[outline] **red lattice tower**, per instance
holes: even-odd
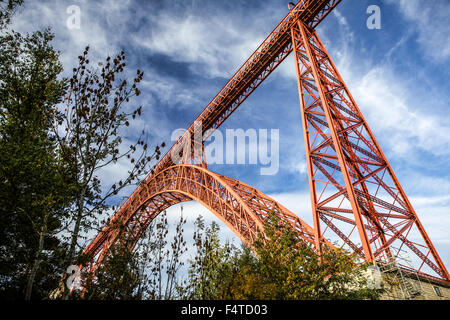
[[[431,241],[356,103],[315,31],[316,27],[342,0],[303,0],[296,4],[189,127],[155,167],[153,171],[139,186],[92,242],[83,251],[91,259],[89,267],[92,273],[103,262],[111,247],[116,243],[119,232],[115,226],[119,225],[133,241],[134,246],[150,222],[161,212],[172,205],[185,201],[195,200],[202,204],[226,224],[242,241],[251,246],[258,231],[262,231],[263,221],[270,212],[274,212],[295,229],[303,240],[311,244],[319,253],[324,243],[331,245],[327,239],[338,238],[345,249],[360,256],[363,260],[382,264],[398,257],[401,252],[406,251],[414,257],[414,266],[405,265],[401,267],[447,282],[450,280],[448,272]],[[298,83],[313,219],[313,227],[309,226],[292,212],[261,192],[239,181],[208,171],[202,145],[192,138],[199,129],[204,141],[216,130],[293,50]],[[174,164],[173,155],[179,156],[180,162]],[[193,147],[185,149],[186,143]]]

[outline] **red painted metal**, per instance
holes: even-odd
[[[420,262],[415,271],[432,276],[429,271],[424,272],[422,267],[427,266],[440,280],[449,281],[449,274],[418,218],[386,158],[354,100],[314,29],[342,0],[304,0],[297,3],[176,142],[147,177],[118,210],[111,220],[85,249],[84,253],[90,258],[90,271],[95,272],[117,240],[119,230],[125,230],[127,235],[135,244],[147,226],[160,212],[177,203],[192,200],[198,201],[211,211],[239,236],[242,241],[251,246],[258,231],[262,231],[262,223],[267,214],[273,211],[290,224],[303,240],[312,245],[320,252],[324,243],[330,244],[327,239],[332,233],[341,239],[343,247],[365,260],[383,263],[397,256],[400,250],[407,248]],[[208,170],[203,150],[196,154],[194,150],[199,150],[198,141],[191,140],[201,123],[201,135],[205,139],[226,120],[292,51],[294,51],[306,154],[314,224],[312,228],[291,212],[261,192],[241,182],[212,172]],[[183,164],[173,162],[172,154],[180,155]],[[193,150],[185,151],[186,141],[191,144]],[[413,229],[420,236],[413,239],[410,233]]]
[[[197,165],[174,165],[153,176],[143,188],[134,204],[127,207],[127,210],[104,228],[84,251],[88,256],[92,257],[90,269],[93,273],[107,255],[111,246],[115,244],[121,231],[134,246],[147,226],[158,214],[174,204],[194,200],[205,206],[230,228],[245,243],[251,247],[259,232],[263,232],[263,222],[270,212],[274,212],[294,229],[305,242],[313,244],[314,240],[313,229],[293,213],[266,195],[254,188],[234,179],[217,174]]]
[[[291,33],[296,64],[306,154],[313,212],[315,235],[319,239],[329,237],[332,232],[342,240],[344,248],[361,256],[364,260],[385,263],[398,256],[401,249],[415,256],[421,262],[416,271],[421,272],[425,265],[443,279],[449,280],[449,275],[445,267],[400,184],[361,112],[315,31],[299,20],[291,29]],[[408,236],[414,229],[417,239],[411,240]],[[320,250],[320,241],[316,241],[316,248]],[[358,240],[362,245],[355,245]],[[398,248],[394,249],[394,243]]]

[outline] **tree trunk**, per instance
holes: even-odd
[[[77,243],[83,215],[84,204],[84,200],[85,188],[78,199],[77,217],[75,223],[74,229],[72,234],[71,241],[69,249],[68,257],[67,262],[68,260],[68,267],[74,263],[76,247]],[[64,295],[64,300],[68,300],[68,297],[70,293],[70,290],[65,290]]]
[[[25,300],[30,300],[31,298],[32,290],[36,274],[39,269],[40,264],[41,260],[41,255],[44,245],[44,240],[46,232],[47,214],[44,218],[43,224],[41,228],[41,231],[39,235],[39,242],[38,249],[36,253],[34,262],[27,283],[26,291],[25,296]]]
[[[73,264],[75,257],[76,246],[77,244],[81,223],[83,212],[83,204],[79,204],[77,212],[77,217],[75,222],[75,226],[72,234],[68,258],[68,263],[69,265]]]

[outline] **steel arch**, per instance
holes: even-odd
[[[135,198],[120,208],[116,214],[84,251],[89,258],[90,264],[90,272],[94,272],[103,261],[118,238],[119,233],[123,230],[134,247],[140,237],[151,221],[161,212],[173,205],[186,201],[196,200],[222,221],[245,243],[250,246],[256,239],[259,232],[263,232],[264,219],[272,212],[290,225],[304,241],[314,245],[313,229],[306,223],[293,213],[262,192],[242,182],[213,172],[203,167],[195,165],[182,164],[170,167],[157,174],[141,185],[141,189]]]

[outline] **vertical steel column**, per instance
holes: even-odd
[[[309,40],[309,36],[306,32],[306,28],[302,22],[298,21],[298,29],[300,33],[302,44],[306,51],[310,65],[311,71],[314,77],[315,83],[317,87],[320,98],[320,102],[326,118],[329,125],[328,126],[334,147],[345,183],[346,191],[350,201],[356,224],[362,245],[366,262],[367,261],[373,261],[373,255],[369,240],[362,220],[361,209],[359,206],[353,184],[350,178],[350,174],[338,134],[333,115],[330,109],[329,103],[325,93],[327,91],[319,73],[316,58],[313,54]],[[311,155],[309,151],[310,145],[307,148],[308,165],[312,163]],[[317,223],[317,208],[315,213],[313,213],[315,221],[315,228]],[[297,79],[300,89],[302,85],[299,74]],[[293,28],[291,32],[295,34],[296,28]],[[296,60],[298,66],[299,60]],[[301,116],[305,119],[305,115]],[[307,140],[305,143],[309,143]],[[295,40],[295,35],[293,37]],[[304,106],[302,108],[304,111]]]
[[[313,217],[314,237],[314,241],[315,247],[320,256],[322,253],[322,238],[320,226],[319,214],[317,206],[317,198],[311,153],[311,145],[308,132],[308,123],[304,112],[306,107],[302,88],[301,71],[299,62],[298,49],[304,45],[299,38],[298,40],[299,33],[294,30],[294,28],[291,28],[291,36],[294,55],[297,78],[299,98],[301,110],[302,126],[305,145],[307,168],[309,180],[310,196],[311,205]]]

